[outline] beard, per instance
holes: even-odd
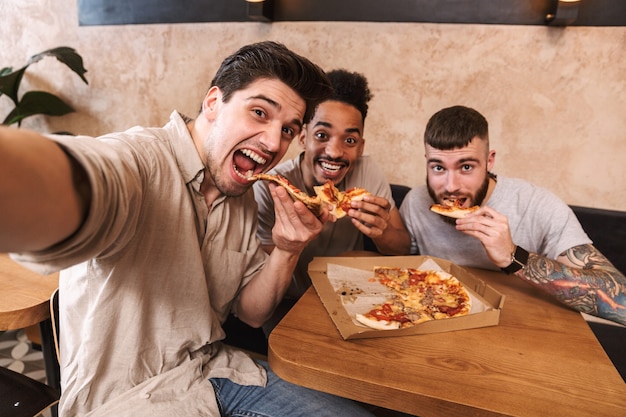
[[[221,168],[220,160],[214,157],[215,152],[212,152],[212,148],[209,146],[205,146],[204,151],[204,161],[205,169],[204,173],[205,177],[204,181],[207,181],[206,176],[210,177],[210,180],[221,194],[231,197],[237,197],[242,195],[249,189],[251,185],[247,186],[234,182],[230,177],[228,173],[224,173]],[[207,143],[214,143],[216,142],[207,141]]]
[[[489,184],[489,180],[494,176],[487,172],[483,182],[479,188],[475,193],[465,197],[471,202],[470,206],[478,205],[482,205],[488,192]],[[443,200],[449,197],[448,193],[444,193],[438,196],[430,185],[427,176],[426,181],[427,190],[430,196],[434,203],[442,204]],[[456,219],[445,216],[439,216],[447,223],[455,225],[456,223]]]

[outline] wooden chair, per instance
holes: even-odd
[[[58,385],[58,381],[52,381],[52,386],[37,381],[23,374],[15,372],[7,368],[0,367],[0,416],[23,417],[33,417],[38,416],[45,411],[50,409],[53,416],[57,415],[56,408],[60,398],[60,390],[53,387]],[[53,301],[51,299],[52,327],[56,339],[55,323]],[[58,348],[55,348],[55,355],[58,359]],[[57,304],[56,312],[58,312],[58,299]],[[57,293],[55,292],[53,299],[55,298]]]

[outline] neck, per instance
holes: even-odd
[[[205,203],[210,210],[214,201],[218,198],[221,193],[215,185],[211,178],[206,169],[204,171],[204,177],[201,185],[200,190],[204,197]]]
[[[493,178],[495,177],[490,176],[489,179],[488,190],[484,200],[485,202],[489,200],[495,188],[497,181]]]

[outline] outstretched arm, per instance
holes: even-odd
[[[587,244],[570,248],[554,260],[535,254],[530,254],[527,266],[515,274],[521,278],[541,288],[569,306],[579,311],[614,321],[626,325],[626,277],[615,268],[607,258],[603,255],[591,244]]]
[[[89,192],[84,185],[82,168],[53,141],[37,133],[23,129],[7,128],[1,127],[0,132],[0,252],[34,251],[44,249],[67,238],[78,229],[85,215],[89,202]]]

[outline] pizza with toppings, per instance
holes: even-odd
[[[462,207],[462,200],[457,199],[453,200],[444,199],[442,204],[433,204],[430,206],[430,210],[436,213],[447,217],[456,218],[462,218],[475,211],[479,209],[479,206],[477,205],[467,208]]]
[[[323,203],[329,205],[330,209],[330,213],[338,219],[346,216],[352,201],[363,199],[364,195],[371,194],[362,188],[352,188],[344,192],[336,188],[332,181],[327,181],[324,185],[314,187],[316,194],[315,196],[310,196],[293,185],[284,176],[261,173],[251,176],[249,180],[263,180],[272,181],[285,188],[292,198],[302,202],[317,216],[321,215]]]
[[[405,328],[430,320],[436,320],[467,315],[471,309],[471,298],[461,282],[455,277],[444,271],[426,270],[420,270],[412,268],[388,267],[374,267],[375,279],[392,291],[392,296],[383,303],[375,306],[368,312],[356,315],[357,321],[371,328],[382,330]]]
[[[354,187],[343,192],[336,188],[332,181],[328,180],[325,184],[319,186],[315,186],[314,189],[317,195],[322,201],[331,205],[331,213],[338,219],[346,216],[351,206],[352,201],[362,200],[364,196],[370,194],[366,189]]]

